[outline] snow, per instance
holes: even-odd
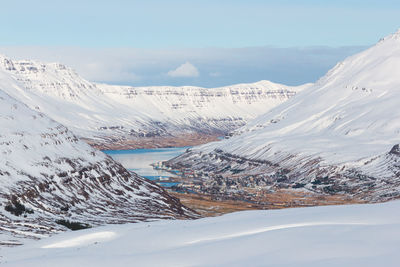
[[[400,91],[400,31],[385,38],[374,46],[339,63],[317,82],[299,93],[294,97],[253,120],[236,132],[236,136],[223,142],[206,145],[198,149],[202,151],[211,151],[217,148],[233,154],[242,155],[253,159],[274,160],[275,155],[284,152],[305,157],[322,158],[326,164],[339,164],[357,161],[386,153],[399,142],[400,132],[400,111],[399,107]]]
[[[23,243],[27,238],[36,239],[50,235],[57,231],[64,231],[68,229],[57,223],[58,219],[98,225],[110,222],[132,222],[157,218],[174,218],[183,216],[187,213],[191,213],[159,187],[136,175],[129,172],[102,152],[94,149],[76,136],[69,129],[39,112],[30,108],[9,95],[5,91],[19,91],[22,87],[20,81],[0,67],[0,244]],[[32,211],[19,216],[4,208],[8,206],[15,209],[17,203]]]
[[[86,137],[95,138],[101,136],[117,135],[124,136],[151,132],[160,134],[181,133],[197,130],[227,131],[243,126],[245,122],[263,113],[267,110],[285,101],[296,93],[309,85],[291,87],[266,81],[262,81],[251,84],[242,84],[210,89],[190,86],[176,87],[169,86],[149,87],[139,87],[121,86],[93,83],[85,80],[71,69],[63,65],[55,63],[43,63],[32,61],[14,61],[0,55],[0,67],[11,76],[20,82],[18,86],[10,87],[4,89],[8,94],[31,107],[40,111],[71,129],[77,134]]]
[[[218,217],[181,221],[165,221],[119,225],[109,225],[81,231],[64,233],[16,248],[4,249],[2,262],[4,266],[19,266],[23,265],[34,266],[133,266],[398,266],[400,241],[400,201],[379,204],[332,206],[278,210],[236,212]]]
[[[228,177],[235,175],[235,179],[245,182],[248,175],[256,175],[259,180],[277,188],[296,188],[296,183],[301,184],[302,189],[320,193],[340,194],[369,201],[383,201],[398,198],[400,194],[400,159],[398,153],[389,153],[400,141],[400,30],[382,40],[374,46],[339,63],[317,82],[301,91],[293,97],[253,120],[233,133],[231,138],[197,147],[170,161],[176,166],[183,165],[197,170],[206,169],[210,172],[209,178],[216,174]],[[229,170],[234,165],[244,171],[237,175]],[[285,180],[275,178],[285,171]],[[327,178],[322,184],[320,178]],[[235,164],[235,157],[240,159]],[[220,162],[215,161],[220,157]]]
[[[43,246],[43,248],[65,248],[81,246],[90,244],[94,242],[99,242],[112,239],[116,234],[113,232],[102,231],[104,232],[98,232],[79,236],[74,238],[59,242]]]

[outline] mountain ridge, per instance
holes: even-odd
[[[323,193],[348,195],[371,201],[381,201],[400,197],[400,173],[397,155],[389,151],[397,151],[395,145],[399,144],[400,128],[400,116],[397,99],[400,99],[400,40],[398,31],[367,50],[350,57],[339,63],[313,85],[307,88],[292,98],[253,120],[243,127],[235,131],[232,138],[216,143],[205,144],[169,162],[174,166],[189,166],[197,170],[204,166],[210,166],[210,173],[218,173],[226,177],[234,174],[229,169],[242,170],[236,177],[244,183],[246,176],[256,176],[259,181],[274,187],[282,187]],[[237,156],[242,160],[234,160]],[[221,162],[215,163],[216,158]]]
[[[21,88],[10,88],[7,93],[29,106],[42,112],[70,128],[80,136],[100,142],[106,140],[133,140],[145,137],[153,138],[177,136],[187,134],[208,134],[218,136],[223,135],[241,126],[264,111],[285,101],[310,84],[292,87],[265,81],[249,84],[242,84],[210,89],[192,86],[178,87],[167,86],[151,87],[140,87],[109,85],[89,82],[82,78],[73,70],[61,64],[53,63],[49,64],[32,61],[15,61],[8,59],[3,56],[0,61],[0,65],[12,76],[20,82]]]

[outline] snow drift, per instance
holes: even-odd
[[[163,221],[102,227],[57,235],[37,242],[32,242],[22,247],[4,250],[1,262],[6,266],[97,266],[253,266],[398,266],[399,259],[398,250],[400,243],[400,202],[394,201],[386,204],[352,205],[260,211],[250,211],[234,213],[218,217],[187,221]]]

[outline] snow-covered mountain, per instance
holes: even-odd
[[[222,135],[243,125],[248,121],[265,112],[271,108],[287,100],[308,85],[297,87],[291,87],[266,81],[262,81],[252,84],[241,84],[219,88],[209,89],[188,86],[184,87],[139,87],[117,86],[88,82],[71,69],[61,64],[48,64],[31,61],[15,61],[0,55],[0,66],[23,86],[4,90],[10,95],[31,107],[40,111],[57,121],[68,127],[80,136],[100,141],[106,139],[114,138],[113,142],[119,139],[137,139],[141,137],[174,136],[180,136],[186,133],[200,133]]]
[[[64,233],[16,248],[2,250],[3,258],[0,258],[1,266],[55,266],[137,266],[294,266],[318,267],[323,266],[354,266],[373,267],[377,266],[394,267],[399,265],[400,227],[399,200],[387,203],[360,205],[349,205],[278,210],[238,212],[217,217],[194,220],[166,221],[108,226],[74,232]]]
[[[171,163],[177,163],[197,169],[206,168],[211,172],[221,173],[227,176],[234,174],[242,178],[251,175],[269,185],[287,188],[299,188],[317,192],[351,195],[362,199],[373,200],[384,200],[400,197],[400,191],[400,95],[400,30],[383,39],[374,46],[339,63],[316,83],[293,98],[252,121],[247,125],[236,131],[235,136],[222,142],[205,145],[177,158]],[[231,171],[240,169],[240,175]]]
[[[12,91],[20,90],[21,85],[6,72],[0,69],[0,245],[8,245],[19,244],[23,238],[38,238],[67,228],[60,224],[61,220],[83,224],[96,225],[112,223],[132,222],[146,220],[190,217],[194,213],[182,206],[178,199],[171,197],[161,188],[136,175],[129,172],[102,152],[95,150],[79,139],[65,127],[41,113],[33,110],[11,97],[2,90]]]

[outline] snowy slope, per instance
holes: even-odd
[[[248,120],[252,119],[273,107],[285,101],[307,85],[296,87],[290,87],[265,81],[252,84],[242,84],[219,88],[209,89],[194,87],[138,87],[116,86],[92,83],[85,80],[71,69],[63,65],[54,63],[48,64],[31,61],[14,61],[0,55],[0,67],[20,82],[22,86],[18,88],[9,88],[6,92],[32,108],[36,108],[45,114],[68,127],[75,132],[84,137],[120,136],[128,136],[132,138],[174,135],[193,132],[199,132],[223,134],[244,125]]]
[[[278,172],[284,171],[287,186],[302,185],[311,190],[324,190],[329,192],[359,194],[363,198],[385,199],[400,196],[399,148],[396,146],[400,141],[400,30],[398,32],[383,39],[376,45],[339,63],[315,84],[288,101],[252,121],[247,125],[236,131],[236,136],[223,142],[203,146],[192,153],[182,156],[180,160],[189,164],[202,153],[234,155],[245,158],[246,163],[236,167],[257,174],[264,174],[269,183],[275,182],[270,178]],[[247,165],[251,160],[260,162],[256,167]],[[203,156],[203,161],[212,162],[212,157]],[[227,164],[220,164],[214,169],[222,169]]]
[[[130,173],[103,153],[94,149],[79,139],[64,126],[33,110],[4,93],[3,89],[11,90],[21,88],[19,83],[0,69],[0,206],[0,245],[18,243],[26,237],[39,238],[50,233],[67,229],[54,221],[62,219],[93,225],[108,223],[130,222],[160,218],[175,218],[191,216],[191,212],[185,209],[178,200],[168,195],[164,190],[140,177]]]
[[[1,260],[4,266],[126,266],[308,266],[398,266],[400,258],[398,251],[400,247],[400,202],[396,201],[383,204],[363,205],[332,206],[278,210],[238,212],[218,217],[189,221],[166,221],[99,227],[94,229],[65,233],[20,247],[1,251],[3,256]]]

